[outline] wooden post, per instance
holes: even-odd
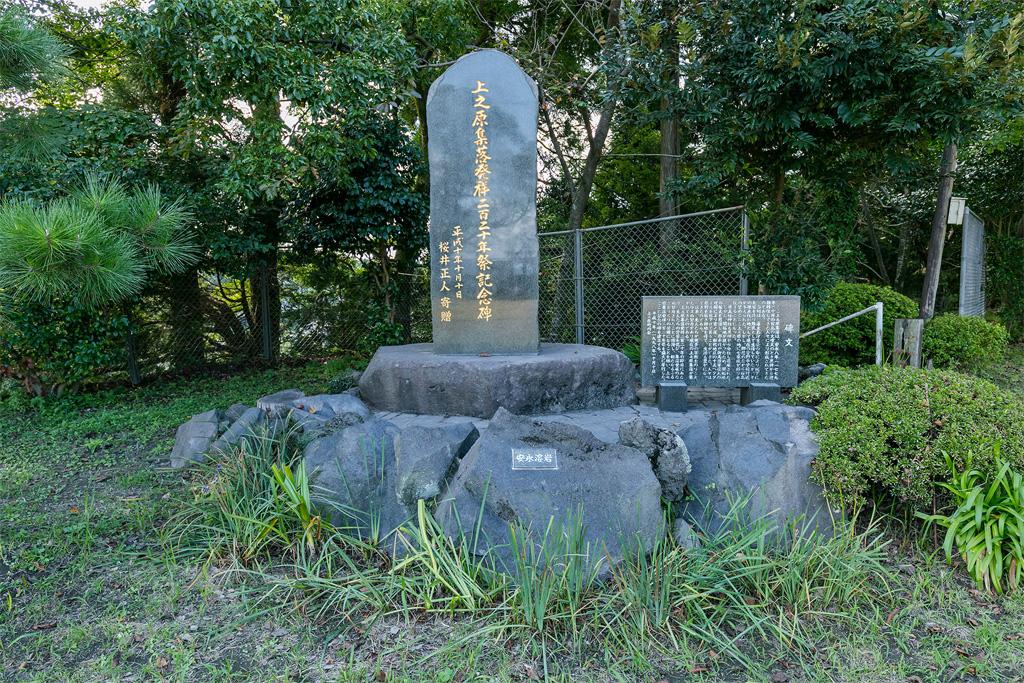
[[[923,318],[905,319],[896,319],[894,334],[893,363],[903,366],[921,368],[921,344],[925,320]]]
[[[957,166],[957,144],[949,143],[944,148],[940,171],[940,179],[936,207],[933,217],[930,240],[928,248],[926,268],[919,313],[920,317],[927,320],[934,316],[944,244],[946,236],[949,205],[952,194],[954,177]]]

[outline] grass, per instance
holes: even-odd
[[[317,522],[305,507],[301,473],[286,446],[255,442],[247,470],[204,469],[183,473],[163,470],[176,426],[192,414],[293,386],[312,392],[325,389],[329,373],[317,365],[231,377],[182,380],[139,389],[0,408],[0,663],[0,681],[491,681],[496,680],[649,681],[881,681],[1020,680],[1024,669],[1024,601],[1019,594],[998,598],[976,590],[961,566],[948,566],[930,539],[911,535],[889,520],[867,521],[826,544],[796,542],[786,553],[764,544],[757,532],[709,539],[700,551],[685,551],[665,542],[652,553],[631,557],[603,582],[591,577],[574,531],[549,530],[543,549],[522,546],[518,583],[505,580],[474,561],[464,546],[443,539],[425,512],[415,533],[427,547],[393,566],[375,548]]]

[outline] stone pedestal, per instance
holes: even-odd
[[[741,388],[741,405],[746,406],[756,401],[765,400],[781,403],[782,399],[781,388],[778,384],[772,383],[751,383],[749,386]]]
[[[543,414],[631,405],[636,401],[633,365],[622,353],[607,348],[569,344],[541,344],[539,354],[525,356],[487,355],[475,356],[434,354],[432,344],[414,344],[380,348],[361,377],[358,389],[363,400],[379,410],[440,415],[460,415],[489,418],[501,407],[515,414]]]
[[[658,383],[657,390],[657,403],[659,410],[667,412],[686,412],[688,409],[688,387],[687,383],[680,381],[664,381]]]

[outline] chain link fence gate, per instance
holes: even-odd
[[[747,293],[746,265],[749,242],[749,223],[745,209],[741,206],[635,222],[574,230],[540,233],[540,288],[539,319],[541,339],[548,342],[584,343],[619,349],[640,336],[642,296],[663,295],[731,295]]]
[[[986,308],[985,291],[986,255],[985,222],[968,208],[964,209],[960,266],[959,316],[984,316]]]

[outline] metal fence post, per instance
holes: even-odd
[[[747,261],[749,250],[750,225],[748,213],[744,207],[742,214],[741,255],[742,260],[739,285],[740,295],[745,297],[748,293],[748,287]]]
[[[884,320],[884,303],[880,301],[876,303],[876,357],[875,364],[880,367],[883,362],[883,348]]]
[[[578,229],[573,232],[574,244],[575,310],[576,344],[585,344],[584,313],[583,266],[582,245],[582,232]]]

